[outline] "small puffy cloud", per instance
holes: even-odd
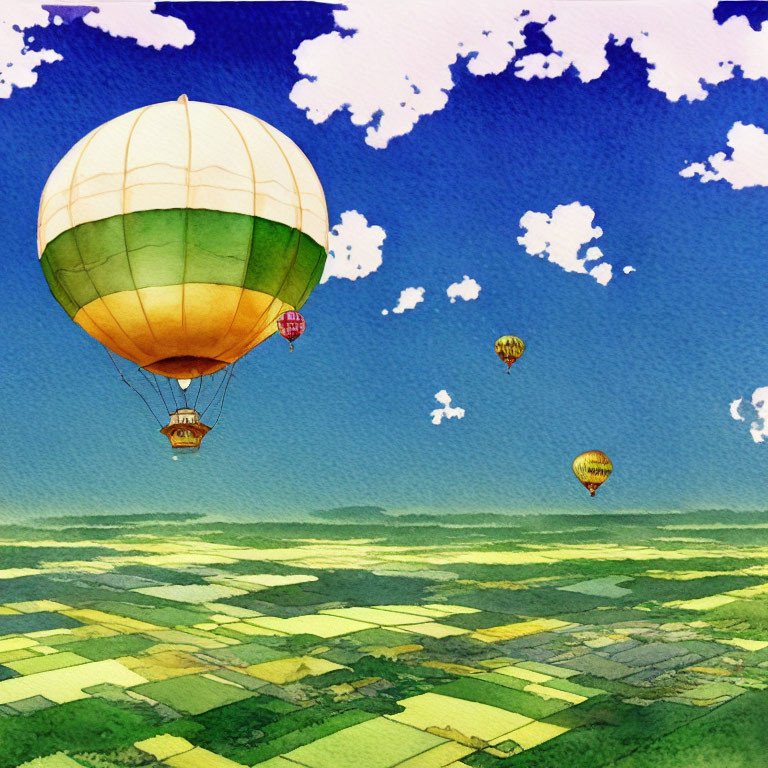
[[[461,297],[464,301],[477,300],[482,287],[473,279],[464,274],[462,282],[453,283],[449,286],[446,292],[451,302],[455,303],[456,299]]]
[[[589,273],[599,284],[604,286],[608,284],[612,278],[612,264],[605,262],[596,266],[589,271]]]
[[[598,14],[593,3],[556,0],[418,0],[345,0],[344,7],[333,11],[336,30],[302,42],[293,53],[300,77],[289,97],[315,124],[324,122],[337,111],[347,111],[352,124],[366,129],[366,144],[382,149],[395,137],[407,135],[422,117],[444,109],[455,84],[450,67],[461,61],[472,76],[500,74],[512,64],[515,76],[524,80],[557,78],[568,72],[585,83],[599,78],[610,66],[606,49],[611,44],[630,46],[647,68],[647,86],[663,93],[669,101],[707,99],[709,88],[737,75],[754,80],[768,76],[768,23],[755,31],[744,16],[733,16],[720,25],[712,14],[719,0],[679,0],[665,5],[662,13],[658,2],[648,1],[601,3]],[[524,30],[529,23],[541,24],[541,33],[551,41],[551,52],[519,53],[526,45]]]
[[[753,410],[755,418],[750,425],[750,435],[755,443],[763,443],[768,437],[768,386],[758,388],[753,392],[750,403]],[[739,421],[746,421],[746,419],[742,414],[743,397],[730,403],[730,414],[733,419]]]
[[[332,277],[351,280],[363,278],[376,271],[382,265],[382,245],[386,237],[386,232],[381,226],[369,225],[365,216],[354,209],[341,213],[341,221],[332,228],[329,234],[328,256],[320,283],[325,283]]]
[[[156,12],[156,4],[152,2],[103,3],[82,18],[86,25],[98,28],[112,36],[135,40],[137,44],[143,47],[153,47],[158,50],[167,45],[178,48],[182,48],[191,45],[195,39],[195,33],[187,27],[183,20],[176,17],[163,15]]]
[[[392,313],[401,314],[408,310],[414,309],[416,305],[424,301],[425,288],[421,287],[409,287],[401,291],[397,304],[393,309]],[[381,315],[388,315],[390,310],[384,309]]]
[[[735,189],[757,186],[768,186],[768,134],[761,128],[755,125],[736,122],[727,133],[728,152],[721,151],[711,156],[704,162],[695,162],[680,171],[680,175],[687,178],[699,177],[701,183],[724,180]]]
[[[592,240],[603,236],[603,229],[593,225],[595,213],[592,207],[576,202],[566,205],[559,205],[549,214],[541,212],[527,211],[520,220],[521,229],[526,230],[526,234],[517,238],[519,244],[524,246],[528,254],[544,258],[558,265],[567,272],[574,272],[591,275],[599,284],[604,286],[613,278],[612,265],[605,261],[588,269],[587,264],[604,258],[601,249],[596,246],[590,246],[582,253],[583,246]]]
[[[636,271],[635,267],[631,266],[632,265],[628,265],[623,268],[623,273],[625,274],[629,274]]]
[[[435,409],[430,413],[432,419],[432,423],[437,425],[441,424],[442,420],[455,418],[462,419],[465,415],[465,409],[451,406],[452,398],[444,389],[435,394],[435,398],[443,407]]]
[[[35,27],[48,27],[51,23],[65,34],[66,22],[81,18],[86,25],[99,28],[113,36],[134,39],[139,45],[159,48],[169,45],[181,48],[194,42],[194,34],[181,19],[155,13],[155,4],[148,2],[131,2],[85,6],[48,5],[44,7],[19,0],[4,0],[0,5],[0,98],[10,98],[14,88],[34,87],[38,79],[37,68],[43,63],[50,63],[63,60],[63,56],[53,49],[34,50],[29,47],[35,40],[27,31]]]

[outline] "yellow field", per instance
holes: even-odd
[[[193,656],[180,650],[169,650],[135,657],[130,656],[121,657],[117,660],[128,668],[150,681],[157,681],[206,671],[210,668]]]
[[[33,674],[27,676],[0,681],[0,705],[35,696],[42,696],[56,703],[64,703],[89,697],[81,689],[104,683],[109,683],[122,687],[131,687],[148,681],[143,677],[130,670],[115,660],[105,660],[72,667]]]
[[[529,749],[558,736],[570,729],[563,727],[536,721],[534,721],[529,724],[517,729],[507,736],[525,749]]]
[[[565,627],[572,625],[567,622],[554,619],[538,619],[482,629],[473,633],[471,637],[487,643],[513,639]]]
[[[489,741],[531,722],[531,718],[487,705],[446,696],[434,693],[426,693],[398,701],[406,709],[402,712],[385,716],[391,719],[424,730],[432,729],[455,729],[468,739],[474,737]]]
[[[425,635],[435,638],[440,638],[468,634],[469,630],[433,622],[428,622],[421,624],[409,624],[401,631]]]
[[[429,750],[397,764],[397,768],[441,768],[470,754],[474,751],[472,747],[467,747],[454,741],[448,741]]]
[[[331,609],[322,611],[319,613],[360,621],[379,626],[395,626],[411,624],[423,623],[425,617],[413,614],[384,610],[378,608],[356,607],[351,608]]]
[[[78,609],[76,610],[67,610],[61,611],[62,614],[78,620],[87,624],[97,624],[113,630],[119,633],[125,633],[127,634],[159,629],[161,628],[149,623],[115,615],[96,610],[88,609]]]
[[[578,694],[549,687],[535,683],[525,686],[524,691],[535,694],[545,699],[556,699],[568,702],[572,704],[579,704],[587,700],[587,697]]]
[[[705,611],[736,601],[736,598],[721,594],[696,599],[681,601],[672,601],[663,604],[666,606],[682,608],[686,610]]]
[[[153,756],[158,760],[163,760],[167,758],[193,749],[194,745],[189,742],[185,739],[167,734],[163,734],[145,740],[136,742],[134,745],[137,749]]]
[[[768,642],[764,641],[747,639],[733,638],[729,640],[716,640],[716,642],[736,646],[748,651],[758,651],[768,647]]]
[[[29,648],[38,645],[38,641],[24,637],[9,637],[4,639],[0,639],[0,652],[13,651]]]
[[[312,634],[324,638],[336,637],[375,627],[375,624],[329,614],[312,614],[286,619],[275,617],[263,617],[246,620],[249,624],[267,629],[274,630],[283,634]]]
[[[70,606],[55,601],[47,600],[38,600],[36,601],[28,601],[13,603],[9,603],[5,604],[6,607],[18,612],[23,613],[53,612],[70,609]]]
[[[197,747],[191,750],[166,759],[163,763],[174,768],[244,768],[242,765],[203,748]]]
[[[541,683],[546,682],[552,679],[550,675],[537,672],[514,666],[503,666],[494,669],[494,672],[529,681],[533,683]]]
[[[317,676],[331,671],[348,668],[324,659],[308,656],[280,659],[253,665],[246,668],[245,672],[251,676],[277,684],[284,684],[297,681],[309,676]]]

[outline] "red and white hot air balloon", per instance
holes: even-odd
[[[282,337],[290,342],[290,351],[293,352],[293,342],[306,330],[306,322],[303,316],[297,311],[286,311],[277,319],[277,328]]]

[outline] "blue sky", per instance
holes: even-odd
[[[726,136],[736,121],[768,128],[768,80],[734,77],[710,89],[706,99],[673,101],[647,85],[648,65],[628,45],[608,46],[609,69],[586,84],[571,69],[558,78],[521,80],[510,67],[499,74],[476,76],[461,58],[451,69],[454,83],[445,108],[420,118],[412,130],[375,149],[344,112],[313,124],[288,96],[300,75],[292,54],[299,44],[334,30],[331,6],[291,3],[162,4],[160,12],[182,19],[196,35],[193,45],[157,50],[89,28],[81,20],[34,30],[34,44],[56,49],[64,59],[38,68],[38,82],[0,101],[3,219],[0,343],[4,353],[0,389],[0,511],[10,519],[37,512],[175,509],[258,515],[357,504],[377,504],[393,510],[607,511],[628,509],[753,508],[764,506],[768,445],[753,442],[748,428],[755,411],[745,407],[746,424],[730,418],[728,403],[768,384],[768,342],[765,325],[768,188],[682,178],[679,170],[726,148]],[[139,106],[174,99],[180,94],[251,111],[293,138],[311,159],[324,186],[332,225],[344,211],[355,210],[386,231],[381,268],[359,281],[332,278],[317,288],[303,310],[309,329],[290,357],[281,339],[270,339],[239,365],[221,420],[197,456],[173,462],[169,445],[136,397],[117,379],[102,348],[70,321],[49,293],[36,259],[35,230],[39,194],[56,161],[91,128]],[[615,270],[608,286],[525,252],[519,220],[527,211],[546,212],[576,201],[591,207],[604,234],[596,242]],[[570,472],[573,456],[596,447],[613,458],[615,473],[592,501]],[[495,338],[507,332],[522,336],[529,348],[508,377],[492,350]],[[435,393],[446,388],[465,418],[430,422]],[[477,300],[450,302],[444,291],[467,274],[483,287]],[[381,316],[410,285],[425,288],[425,301],[409,311]]]

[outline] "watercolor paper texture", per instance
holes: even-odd
[[[348,0],[344,2],[5,2],[0,3],[0,425],[0,768],[762,768],[768,756],[768,446],[768,244],[768,2],[697,0]]]

